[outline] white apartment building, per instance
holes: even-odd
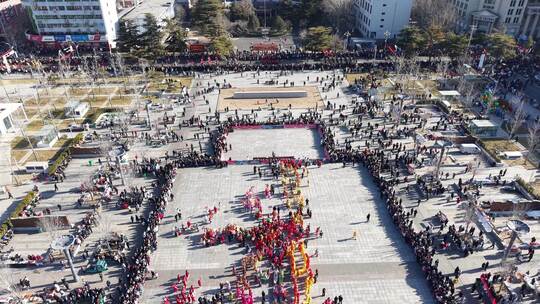
[[[520,28],[527,4],[529,0],[449,0],[453,4],[458,16],[457,29],[462,32],[470,31],[471,27],[476,31],[490,33],[496,28],[502,30],[509,35],[516,36],[520,34]]]
[[[100,43],[104,44],[108,43],[111,47],[115,47],[115,42],[118,22],[117,7],[116,0],[23,0],[23,5],[30,8],[35,34],[27,34],[27,38],[32,41],[40,43],[60,43],[68,41],[72,41],[76,43]]]
[[[521,37],[524,39],[531,37],[537,42],[540,37],[540,0],[529,0],[524,14],[523,19],[521,30]]]
[[[402,29],[408,25],[412,8],[413,0],[354,0],[355,26],[364,38],[379,39],[393,38],[397,36]]]

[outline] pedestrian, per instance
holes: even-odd
[[[99,273],[100,281],[103,282],[103,274],[101,273]]]
[[[261,299],[262,297],[261,302],[263,304],[265,303],[266,294],[264,290],[263,290],[261,294]]]
[[[57,204],[57,207],[60,212],[62,210],[62,206],[59,204]]]
[[[132,223],[134,223],[134,219],[133,215],[130,216],[131,222]]]
[[[54,191],[57,192],[58,191],[58,187],[56,181],[54,184]]]
[[[322,288],[322,297],[325,297],[326,293],[326,288]]]
[[[366,217],[366,222],[369,222],[370,220],[370,213],[368,213]]]
[[[354,230],[352,235],[352,239],[355,240],[357,239],[357,232],[358,231]]]

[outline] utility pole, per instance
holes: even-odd
[[[467,47],[467,51],[470,47],[470,46],[473,36],[474,32],[476,31],[478,26],[476,24],[472,24],[474,25],[471,25],[470,33]]]
[[[267,24],[267,17],[266,4],[266,0],[263,1],[264,15],[264,24],[265,30],[266,32]]]
[[[445,146],[442,146],[441,149],[441,153],[437,164],[436,171],[436,176],[435,176],[438,181],[439,179],[439,173],[442,162],[444,155],[445,150]]]

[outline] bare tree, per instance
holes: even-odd
[[[509,134],[508,139],[512,139],[523,123],[525,121],[526,113],[524,106],[525,100],[521,97],[519,107],[514,111],[513,115],[509,121]]]
[[[350,27],[353,22],[353,0],[327,0],[323,2],[323,9],[328,15],[329,20],[333,27],[339,33],[345,33]]]
[[[112,222],[109,214],[104,213],[100,213],[98,221],[99,221],[97,229],[98,233],[100,239],[107,239],[111,236],[112,232]]]
[[[540,141],[540,121],[536,121],[528,125],[528,134],[527,141],[529,149],[529,154],[534,154],[539,145]]]
[[[61,227],[59,220],[57,217],[43,217],[41,218],[40,219],[39,226],[46,234],[48,239],[51,243],[61,234],[59,231]]]
[[[416,21],[420,27],[426,29],[432,26],[438,26],[446,31],[450,30],[454,27],[457,16],[456,11],[453,7],[451,1],[445,0],[415,0],[412,10],[411,15],[412,20]]]
[[[106,138],[102,138],[99,144],[99,147],[102,154],[104,157],[105,155],[108,165],[111,159],[109,152],[112,151],[113,145],[111,141]]]
[[[17,279],[13,270],[3,265],[0,269],[0,290],[8,294],[13,299],[8,303],[17,303],[15,304],[25,303],[25,293],[21,285],[19,280]]]

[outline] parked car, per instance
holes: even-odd
[[[83,125],[77,124],[70,124],[66,129],[67,131],[72,132],[80,132],[85,130],[85,127]]]

